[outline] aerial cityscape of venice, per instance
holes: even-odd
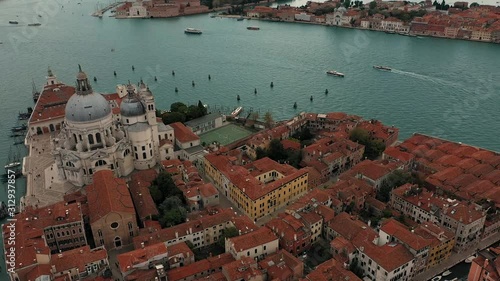
[[[0,149],[4,163],[0,201],[1,240],[0,281],[357,281],[500,281],[500,2],[494,0],[471,2],[314,0],[0,0],[0,89],[2,97]]]

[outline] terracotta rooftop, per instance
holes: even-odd
[[[175,122],[177,123],[168,124],[174,129],[175,138],[178,140],[182,143],[190,142],[199,140],[199,137],[183,124],[179,122]]]
[[[86,271],[86,265],[93,263],[97,263],[108,258],[107,251],[103,248],[96,248],[92,249],[88,246],[83,246],[75,249],[52,255],[50,262],[55,268],[56,272],[60,272],[72,269],[77,269],[81,272]]]
[[[29,122],[30,125],[52,119],[60,118],[64,118],[66,104],[71,96],[75,93],[75,88],[61,83],[53,85],[46,85],[43,90],[36,104],[30,119]]]
[[[395,238],[408,246],[416,251],[420,251],[420,250],[430,246],[430,241],[427,240],[413,233],[409,230],[402,224],[395,220],[391,218],[384,221],[381,225],[380,230]]]
[[[234,243],[234,249],[239,252],[257,247],[273,241],[277,241],[279,239],[275,235],[269,228],[265,227],[261,227],[261,228],[249,233],[235,237],[229,239],[231,243]]]
[[[352,281],[360,281],[362,280],[352,272],[344,268],[343,264],[340,263],[334,259],[330,259],[319,265],[310,273],[303,280],[316,281],[343,281],[347,280]]]
[[[263,260],[258,263],[261,269],[267,270],[268,280],[289,280],[293,279],[293,269],[299,267],[303,270],[303,262],[285,250],[282,249],[277,252],[268,256]],[[300,276],[302,276],[302,272],[300,272]]]
[[[87,186],[86,190],[90,212],[90,223],[93,223],[112,212],[125,213],[135,215],[135,209],[128,189],[124,179],[114,177],[113,172],[109,170],[102,170],[96,172],[93,176],[93,183]]]
[[[156,178],[157,174],[154,169],[140,171],[133,175],[129,185],[130,192],[135,208],[140,219],[144,219],[150,216],[159,214],[158,210],[150,194],[149,187],[152,181]]]
[[[227,280],[247,280],[258,279],[258,277],[264,278],[264,274],[257,268],[257,262],[253,259],[249,257],[243,257],[239,260],[233,261],[227,264],[223,265],[222,271]]]
[[[229,263],[235,261],[231,254],[225,253],[220,255],[211,257],[182,267],[172,269],[167,272],[168,280],[171,281],[184,280],[195,275],[200,273],[209,271],[213,273],[220,272],[222,266]]]
[[[164,243],[158,243],[146,247],[127,252],[117,255],[117,260],[119,264],[120,269],[123,273],[128,271],[133,270],[135,265],[147,262],[147,261],[154,260],[158,256],[167,254],[167,248]]]
[[[204,156],[212,165],[229,179],[235,186],[241,190],[252,200],[256,200],[285,184],[307,174],[308,170],[304,169],[297,170],[289,165],[283,164],[279,164],[268,158],[264,158],[254,162],[244,167],[243,166],[233,165],[228,157],[224,155],[209,154]],[[254,177],[262,171],[269,171],[269,169],[278,169],[279,172],[285,173],[285,176],[266,184]],[[252,172],[248,169],[254,169]]]

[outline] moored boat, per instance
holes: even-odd
[[[451,274],[452,274],[452,272],[448,270],[447,270],[441,274],[443,275],[441,276],[445,277]]]
[[[22,163],[18,162],[12,162],[7,164],[3,167],[6,169],[13,168],[18,166]]]
[[[237,21],[243,21],[245,19],[242,17],[238,18],[237,17]]]
[[[391,68],[386,66],[382,66],[374,65],[373,68],[381,70],[391,71],[392,70]]]
[[[39,26],[42,24],[38,23],[30,23],[32,24],[28,24],[28,26]]]
[[[9,24],[18,24],[18,21],[9,21]]]
[[[235,117],[239,115],[243,109],[244,108],[240,106],[236,108],[231,114],[232,117]]]
[[[260,30],[260,28],[255,26],[250,26],[246,28],[249,30]]]
[[[187,34],[202,34],[202,31],[198,29],[192,28],[188,28],[183,31]]]
[[[331,75],[339,77],[343,77],[346,76],[342,73],[332,70],[325,72],[329,75]]]
[[[25,124],[22,125],[13,127],[11,129],[12,132],[18,132],[23,131],[27,129],[27,125]]]

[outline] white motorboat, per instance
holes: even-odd
[[[344,77],[344,74],[336,71],[335,70],[332,70],[325,72],[329,75],[331,75],[339,77]]]
[[[187,34],[202,34],[202,31],[198,29],[192,28],[188,28],[183,31]]]

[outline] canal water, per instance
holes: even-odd
[[[0,0],[0,90],[1,100],[0,145],[1,161],[6,162],[13,139],[9,138],[9,128],[18,124],[17,113],[33,105],[31,97],[33,79],[39,88],[44,83],[47,67],[51,67],[60,80],[73,85],[79,63],[91,78],[96,77],[98,82],[91,82],[97,92],[113,92],[117,83],[137,82],[142,78],[150,87],[156,98],[158,108],[167,108],[175,100],[193,104],[200,100],[207,105],[231,108],[242,105],[245,110],[271,111],[275,120],[289,118],[303,111],[327,112],[343,111],[369,118],[379,119],[386,124],[400,128],[400,139],[406,138],[416,131],[494,150],[500,151],[500,73],[498,63],[500,59],[500,45],[433,38],[407,37],[376,32],[304,24],[212,18],[208,14],[167,19],[116,20],[107,14],[101,19],[90,16],[98,2],[94,0],[71,1],[63,0]],[[203,29],[203,35],[188,35],[183,32],[188,27]],[[393,68],[392,73],[373,70],[372,65],[387,65]],[[326,70],[335,70],[345,73],[345,78],[326,76]],[[22,180],[17,183],[19,197],[25,191]],[[0,200],[6,200],[6,185],[0,193]],[[259,31],[246,30],[247,26],[259,26]],[[40,27],[28,27],[27,23],[42,23]],[[299,6],[307,2],[300,0],[292,3]],[[19,21],[17,25],[8,24],[10,20]]]

